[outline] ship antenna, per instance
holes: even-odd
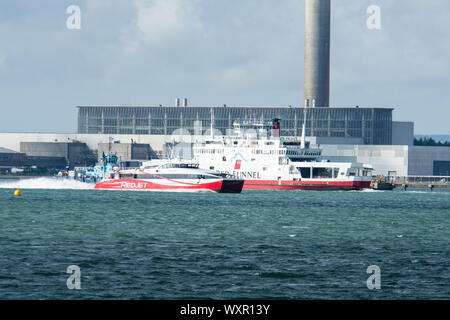
[[[306,126],[307,112],[307,108],[309,104],[309,99],[307,99],[305,100],[304,109],[304,118],[302,126],[301,146],[301,149],[305,149],[305,145],[306,145],[305,141],[306,131]]]
[[[215,138],[214,137],[213,127],[214,119],[214,112],[212,108],[211,111],[211,119],[210,123],[211,121],[210,125],[211,135],[211,139]]]
[[[214,138],[213,127],[213,122],[211,119],[210,131],[211,129],[211,138]]]

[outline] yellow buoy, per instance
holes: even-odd
[[[15,190],[14,195],[15,196],[21,196],[21,192],[20,189],[16,189],[18,190]]]

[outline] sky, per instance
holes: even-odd
[[[230,105],[265,106],[301,106],[303,97],[304,15],[305,0],[70,0],[1,0],[0,6],[0,132],[77,132],[77,105],[174,105],[175,98],[188,98],[189,105],[203,106]],[[415,121],[415,134],[450,134],[450,12],[449,0],[332,0],[331,80],[330,103],[334,107],[358,106],[394,108],[394,121]],[[369,5],[376,5],[380,7],[381,29],[373,30],[367,27]],[[81,14],[80,29],[69,29],[66,22],[72,16],[66,12],[70,4],[79,6]]]

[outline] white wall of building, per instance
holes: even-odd
[[[122,143],[131,143],[132,138],[135,143],[149,143],[155,151],[159,151],[163,150],[165,136],[155,135],[140,135],[98,134],[69,134],[47,133],[0,133],[0,147],[8,148],[15,151],[20,152],[20,142],[70,142],[74,140],[86,143],[90,149],[97,150],[99,143],[107,143],[116,141],[120,141]]]
[[[370,164],[373,166],[375,175],[387,175],[395,171],[396,175],[403,176],[408,175],[408,146],[374,145],[321,145],[322,153],[323,157],[331,160],[329,161],[354,161],[362,163]]]

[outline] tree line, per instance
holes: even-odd
[[[443,146],[450,147],[450,141],[441,142],[441,141],[438,142],[433,139],[434,138],[428,137],[421,137],[420,139],[414,138],[414,145],[419,146]]]

